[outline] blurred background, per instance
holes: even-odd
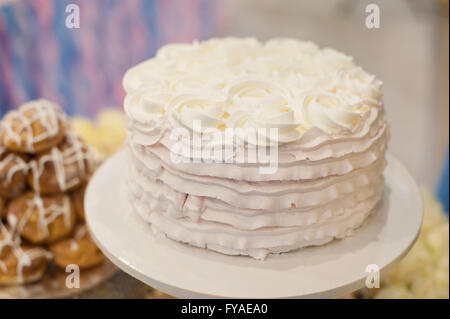
[[[195,39],[205,39],[215,36],[254,36],[263,41],[272,37],[290,37],[317,42],[322,47],[331,47],[353,56],[357,64],[383,81],[385,108],[391,123],[392,138],[389,146],[390,152],[402,160],[419,183],[440,197],[444,210],[448,211],[449,81],[449,0],[374,0],[370,1],[352,0],[305,1],[291,0],[92,0],[0,0],[0,116],[28,100],[43,97],[60,103],[69,115],[94,119],[102,109],[109,107],[121,108],[124,95],[121,83],[124,72],[137,63],[153,56],[159,47],[170,42],[189,42]],[[380,28],[366,28],[366,5],[376,3],[380,9]],[[73,3],[79,6],[80,12],[80,28],[71,29],[66,27],[66,7]],[[447,292],[448,297],[448,241],[447,237]]]
[[[384,100],[387,113],[391,123],[392,137],[389,150],[404,162],[420,183],[433,188],[437,185],[448,145],[448,114],[449,110],[448,71],[449,46],[448,41],[448,2],[423,0],[383,1],[352,1],[346,0],[318,1],[281,1],[261,0],[227,1],[229,5],[229,23],[217,32],[221,35],[256,36],[262,40],[277,36],[282,36],[313,40],[323,47],[331,47],[353,56],[356,62],[369,72],[377,75],[384,83]],[[368,29],[365,25],[366,14],[365,9],[368,3],[377,3],[380,9],[380,29]]]
[[[271,0],[95,0],[0,0],[0,115],[30,99],[44,97],[59,102],[70,115],[95,116],[100,109],[110,106],[121,106],[124,95],[120,80],[128,68],[152,56],[161,45],[170,42],[185,42],[217,36],[254,36],[262,40],[274,37],[293,37],[317,42],[321,47],[332,47],[354,56],[357,63],[368,71],[377,75],[384,83],[385,106],[392,125],[392,138],[389,150],[402,160],[421,184],[433,189],[438,188],[448,147],[448,114],[449,110],[448,71],[448,1],[412,0],[380,1],[340,0],[323,1]],[[366,5],[373,2],[380,6],[380,28],[368,29],[365,24]],[[80,29],[66,28],[66,6],[73,3],[80,7]],[[448,177],[442,184],[448,186]]]

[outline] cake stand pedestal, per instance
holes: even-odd
[[[383,201],[379,207],[351,238],[336,240],[324,246],[311,247],[280,255],[271,255],[264,262],[243,256],[229,256],[163,239],[154,237],[149,226],[133,210],[127,199],[125,190],[126,164],[126,152],[122,150],[113,156],[100,167],[90,182],[86,192],[85,205],[87,222],[94,240],[106,256],[122,270],[145,283],[170,295],[181,298],[328,298],[339,297],[363,287],[369,275],[376,278],[379,269],[381,279],[384,272],[408,252],[417,238],[422,223],[423,211],[421,195],[414,181],[400,162],[392,156],[387,156],[388,165],[385,171],[386,182]]]

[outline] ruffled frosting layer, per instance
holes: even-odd
[[[272,227],[307,226],[325,221],[329,221],[350,211],[363,208],[367,205],[373,205],[379,200],[380,191],[383,185],[381,180],[357,189],[353,185],[348,187],[354,189],[341,197],[336,198],[325,190],[321,202],[301,207],[291,207],[283,209],[253,209],[237,207],[217,199],[179,192],[159,180],[148,178],[131,166],[129,177],[134,182],[129,185],[131,194],[145,206],[149,212],[162,212],[174,218],[188,218],[194,221],[204,220],[227,224],[242,230]]]
[[[385,164],[383,158],[364,168],[357,169],[347,174],[305,181],[276,181],[252,183],[240,180],[195,175],[189,174],[166,165],[162,165],[161,161],[148,153],[144,156],[140,155],[138,151],[131,149],[132,155],[131,163],[133,167],[130,171],[131,178],[145,178],[149,184],[154,180],[159,180],[172,189],[181,193],[218,199],[230,205],[241,208],[254,209],[280,209],[299,208],[313,206],[330,200],[339,198],[356,190],[366,188],[374,188],[383,183],[382,174]]]
[[[240,229],[235,226],[240,225],[253,226],[232,217],[233,222],[229,224],[202,218],[196,220],[190,217],[188,212],[185,216],[174,216],[172,208],[170,202],[165,202],[168,206],[164,206],[164,201],[155,200],[147,201],[146,192],[138,188],[141,187],[133,182],[130,200],[138,214],[147,222],[151,223],[153,231],[157,234],[202,248],[207,248],[231,255],[248,255],[262,260],[270,253],[281,253],[307,246],[320,245],[330,241],[335,238],[341,238],[351,235],[353,231],[363,223],[380,199],[380,192],[360,202],[354,206],[343,208],[338,212],[326,214],[327,213],[318,214],[314,217],[295,218],[292,218],[302,225],[292,226],[269,226],[250,229]],[[267,212],[269,219],[264,216],[251,216],[251,223],[263,222],[268,220],[273,221],[282,216],[277,216],[278,212]],[[155,201],[158,206],[153,205],[153,209],[149,209]]]
[[[351,171],[350,173],[309,180],[302,180],[259,182],[250,182],[206,176],[192,175],[163,166],[157,157],[139,153],[143,148],[134,149],[130,145],[129,185],[130,199],[134,207],[144,220],[152,224],[153,229],[157,233],[179,241],[229,254],[241,254],[263,259],[270,253],[284,252],[306,246],[323,244],[335,238],[342,238],[351,234],[353,229],[358,228],[380,200],[383,187],[382,173],[385,166],[385,161],[383,156],[367,166]]]

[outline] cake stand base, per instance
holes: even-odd
[[[91,180],[86,193],[85,206],[87,221],[92,237],[106,256],[123,271],[151,286],[175,297],[185,298],[330,298],[342,296],[363,287],[370,278],[377,278],[379,269],[381,278],[386,270],[407,253],[417,238],[422,223],[423,211],[421,195],[414,181],[400,162],[392,156],[387,156],[388,165],[385,171],[386,182],[383,201],[377,209],[352,237],[342,240],[336,240],[324,246],[306,248],[280,255],[270,255],[264,262],[243,256],[229,256],[164,239],[154,237],[150,227],[132,209],[125,192],[126,154],[123,149],[102,165]]]

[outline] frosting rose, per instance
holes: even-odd
[[[294,116],[294,110],[290,107],[293,100],[293,96],[291,92],[270,81],[254,80],[247,80],[236,83],[230,87],[228,93],[229,103],[228,108],[231,113],[229,121],[229,125],[234,128],[246,128],[259,129],[258,134],[263,135],[270,143],[286,143],[294,141],[302,136],[296,129],[300,123],[296,123]],[[277,129],[277,137],[273,136],[270,131],[271,127]],[[249,140],[247,135],[246,140],[254,144],[259,144],[260,140]]]
[[[298,98],[299,105],[296,111],[296,116],[301,124],[307,129],[311,127],[317,127],[330,134],[345,134],[354,129],[359,122],[362,116],[370,107],[364,105],[362,100],[358,97],[344,92],[339,92],[336,94],[323,90],[312,90],[301,94]]]
[[[167,91],[159,90],[153,87],[145,87],[127,95],[124,102],[125,112],[130,116],[140,122],[145,123],[149,123],[160,118],[165,115],[168,102],[171,100],[171,92]]]
[[[194,121],[200,121],[202,131],[207,128],[212,128],[223,129],[225,124],[224,112],[224,102],[219,99],[214,99],[210,97],[205,97],[189,94],[181,94],[171,100],[168,109],[170,121],[174,127],[178,127],[182,126],[194,131],[197,131]]]

